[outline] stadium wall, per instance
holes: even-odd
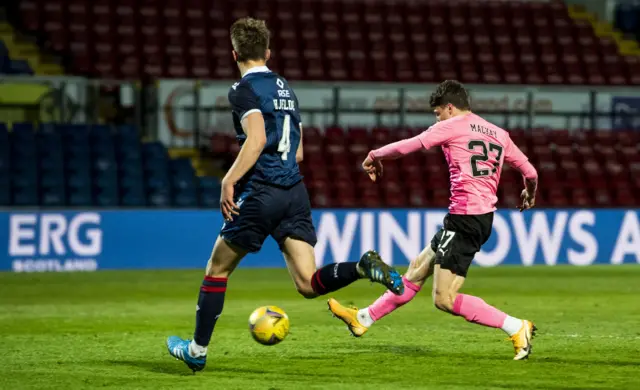
[[[22,272],[47,271],[94,271],[98,269],[167,269],[204,267],[219,229],[223,221],[219,211],[184,210],[136,211],[122,211],[0,212],[0,270]],[[640,263],[640,210],[582,210],[537,210],[533,212],[501,211],[496,214],[493,234],[475,261],[478,266],[523,265],[576,265]],[[372,248],[378,250],[388,262],[404,266],[426,246],[441,224],[446,211],[429,209],[354,210],[314,210],[313,215],[318,231],[317,257],[318,265],[357,259],[362,252]],[[275,242],[269,238],[260,253],[248,256],[242,263],[242,267],[285,267],[284,262]]]
[[[601,87],[597,90],[581,87],[482,85],[470,85],[473,108],[489,121],[506,126],[504,112],[508,112],[508,128],[523,128],[576,129],[590,128],[593,113],[594,128],[603,130],[640,129],[640,88]],[[340,114],[337,123],[344,127],[398,126],[401,116],[406,126],[427,127],[434,123],[435,118],[428,104],[430,94],[437,86],[432,84],[416,84],[324,83],[294,82],[293,86],[301,105],[304,125],[322,127],[334,125],[336,121],[332,110],[337,107]],[[204,81],[172,79],[163,79],[158,82],[157,105],[163,109],[158,124],[158,139],[167,145],[188,147],[194,144],[196,130],[202,136],[233,127],[227,95],[230,87],[235,81]],[[373,110],[383,110],[384,114],[372,115]]]

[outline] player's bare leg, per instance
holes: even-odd
[[[229,243],[222,238],[218,237],[207,265],[205,276],[201,286],[196,311],[196,326],[193,340],[183,339],[177,336],[172,336],[167,339],[167,347],[171,355],[185,362],[194,372],[202,370],[206,363],[207,347],[210,341],[216,323],[222,311],[228,278],[235,269],[247,252]]]
[[[372,281],[383,285],[395,294],[403,294],[404,286],[398,272],[384,263],[376,253],[372,251],[365,253],[358,262],[348,262],[329,264],[316,271],[315,253],[312,246],[306,242],[287,236],[282,245],[282,250],[290,273],[299,293],[306,298],[314,298],[340,289],[360,279],[367,278]]]
[[[433,288],[433,297],[435,306],[441,310],[457,316],[462,316],[469,322],[500,329],[507,333],[514,346],[515,354],[514,360],[521,360],[527,358],[532,350],[531,342],[535,334],[536,328],[531,321],[518,319],[510,316],[496,308],[488,304],[479,297],[458,293],[466,278],[455,274],[447,269],[443,269],[440,265],[436,265]]]
[[[360,337],[372,326],[374,322],[389,314],[401,306],[411,301],[420,290],[425,281],[433,274],[435,253],[429,245],[410,263],[409,268],[403,277],[405,289],[403,294],[397,295],[387,292],[375,301],[371,306],[361,309],[346,307],[342,305],[336,300],[332,298],[328,301],[329,308],[332,313],[346,324],[350,332],[356,337]]]
[[[319,295],[314,291],[311,281],[316,270],[315,257],[315,253],[312,246],[305,242],[288,237],[285,240],[283,247],[283,253],[288,269],[297,291],[305,298],[314,298]]]

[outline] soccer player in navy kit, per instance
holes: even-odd
[[[309,198],[297,165],[303,159],[302,130],[297,98],[285,79],[269,70],[265,63],[270,58],[269,33],[264,21],[245,18],[235,22],[231,28],[233,54],[243,78],[231,87],[228,97],[231,104],[234,125],[241,148],[239,155],[222,182],[221,208],[225,221],[208,263],[205,277],[200,290],[196,314],[196,326],[193,341],[174,336],[167,338],[169,354],[186,363],[194,372],[205,368],[207,351],[215,324],[222,311],[228,277],[247,253],[258,252],[267,236],[271,235],[278,243],[298,292],[306,298],[312,298],[338,290],[361,278],[366,278],[383,285],[396,294],[402,294],[404,287],[400,274],[384,263],[376,252],[368,251],[359,261],[330,264],[316,271],[314,248],[316,235],[312,220]]]

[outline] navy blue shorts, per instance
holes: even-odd
[[[315,246],[317,240],[315,228],[312,221],[310,201],[305,185],[302,181],[289,188],[284,188],[253,182],[246,185],[239,194],[236,203],[239,207],[239,215],[234,216],[233,221],[225,222],[219,235],[226,241],[249,252],[259,252],[267,236],[271,235],[281,248],[286,238],[289,237],[301,240]]]

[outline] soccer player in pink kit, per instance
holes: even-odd
[[[420,150],[440,146],[444,153],[449,167],[451,187],[449,212],[444,221],[443,227],[434,237],[430,246],[424,249],[410,264],[408,271],[403,277],[405,288],[402,296],[387,292],[367,308],[359,310],[343,306],[333,298],[328,301],[329,307],[333,314],[345,322],[354,336],[361,337],[373,323],[413,299],[429,276],[434,275],[433,298],[435,306],[444,312],[463,317],[468,321],[489,327],[501,329],[509,335],[515,350],[514,360],[520,360],[528,357],[532,350],[531,342],[536,329],[532,321],[515,318],[490,305],[478,297],[459,293],[473,258],[490,236],[497,197],[496,193],[503,165],[506,161],[524,176],[525,188],[522,192],[521,212],[534,206],[537,183],[537,172],[528,159],[511,140],[507,132],[471,112],[468,92],[459,82],[448,80],[440,84],[429,100],[438,122],[418,136],[390,144],[370,152],[363,164],[364,169],[375,182],[383,173],[382,159],[395,159]]]

